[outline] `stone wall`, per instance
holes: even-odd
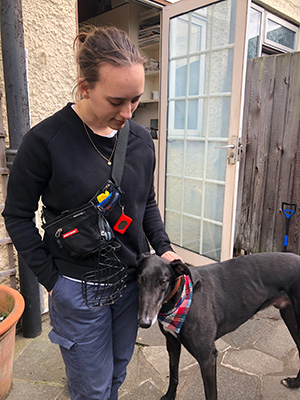
[[[77,32],[77,0],[42,0],[36,1],[22,0],[25,47],[28,59],[28,79],[31,125],[36,124],[62,107],[68,102],[74,100],[72,90],[76,82],[77,71],[73,48],[73,42]],[[7,133],[7,125],[5,95],[2,61],[0,56],[0,89],[3,93],[2,109],[5,129]],[[0,270],[7,269],[7,259],[5,246],[0,246]],[[1,239],[6,236],[2,218],[0,222],[0,229]],[[2,197],[3,191],[0,187]]]

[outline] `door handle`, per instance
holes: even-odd
[[[215,148],[219,148],[222,149],[220,148],[229,149],[235,149],[236,145],[235,147],[235,144],[231,144],[229,145],[219,146],[215,146]]]
[[[228,164],[232,165],[236,164],[237,161],[239,161],[240,154],[242,147],[242,146],[238,137],[234,136],[233,135],[231,140],[236,143],[234,143],[226,145],[219,146],[215,146],[215,148],[221,149],[225,149],[229,150],[227,158]]]

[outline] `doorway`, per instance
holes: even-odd
[[[248,5],[246,0],[226,0],[217,2],[186,0],[164,8],[162,12],[162,40],[160,130],[159,203],[164,215],[166,229],[178,253],[193,264],[206,263],[210,260],[217,261],[232,257],[232,241],[238,158],[241,114],[243,73],[245,60],[246,26]]]

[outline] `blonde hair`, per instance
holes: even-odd
[[[127,33],[113,26],[107,27],[88,27],[76,36],[73,46],[78,45],[76,60],[79,67],[81,77],[88,83],[91,89],[100,79],[100,66],[105,63],[107,63],[119,67],[129,67],[136,64],[145,64],[146,60],[140,53],[135,45],[128,36]]]

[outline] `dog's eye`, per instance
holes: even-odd
[[[142,285],[143,282],[141,278],[137,278],[137,281],[138,285]]]

